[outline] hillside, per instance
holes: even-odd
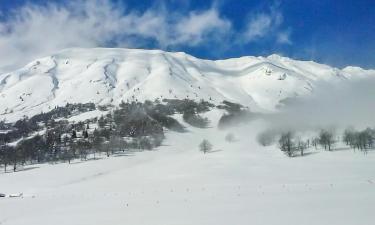
[[[198,100],[202,99],[216,103],[227,100],[247,106],[253,111],[273,111],[279,105],[281,100],[311,94],[319,81],[336,82],[345,82],[345,80],[370,74],[375,74],[373,70],[366,71],[356,67],[348,67],[342,70],[313,62],[309,61],[298,61],[276,55],[272,55],[268,57],[245,57],[215,61],[199,59],[181,52],[174,53],[155,50],[114,49],[68,49],[47,57],[35,60],[17,71],[0,75],[0,120],[14,121],[24,116],[30,116],[43,112],[49,111],[56,106],[63,106],[69,103],[94,103],[98,105],[112,104],[117,105],[122,101],[141,101],[168,98],[188,99]]]

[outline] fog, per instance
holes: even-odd
[[[344,80],[336,83],[318,82],[313,92],[313,94],[307,97],[298,97],[280,109],[278,113],[272,114],[265,116],[266,123],[269,128],[276,129],[285,129],[304,130],[319,129],[333,127],[344,128],[348,126],[352,126],[358,128],[375,127],[375,77],[370,78],[364,78],[348,81]]]

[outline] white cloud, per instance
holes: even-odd
[[[184,43],[190,41],[192,45],[196,45],[203,41],[207,37],[214,33],[217,35],[221,36],[230,31],[231,27],[231,23],[227,20],[220,18],[218,11],[214,8],[210,8],[212,9],[206,11],[200,12],[194,12],[190,13],[188,17],[184,18],[177,24],[176,29],[177,38],[176,41],[177,43],[181,42]]]
[[[244,34],[247,42],[248,41],[249,42],[254,41],[265,36],[269,31],[273,25],[273,18],[269,15],[263,14],[259,14],[255,16],[248,22],[247,28]]]
[[[280,31],[277,35],[277,42],[283,44],[292,44],[291,38],[290,37],[291,33],[290,30],[286,30],[284,31]]]
[[[278,5],[271,5],[268,11],[262,12],[258,12],[250,14],[245,30],[241,38],[242,42],[247,43],[259,41],[260,39],[265,38],[272,39],[281,44],[291,44],[292,42],[290,38],[291,33],[291,29],[285,30],[282,29],[283,21],[283,16],[281,11]]]
[[[161,7],[154,7],[142,12],[125,10],[125,6],[106,0],[84,0],[80,1],[73,1],[64,6],[53,4],[47,4],[47,6],[26,5],[14,12],[8,20],[0,23],[0,71],[14,69],[35,58],[47,55],[64,48],[75,47],[97,47],[110,45],[121,47],[141,47],[147,41],[153,41],[158,47],[165,48],[171,46],[196,46],[211,41],[213,36],[217,42],[228,33],[230,33],[231,22],[221,17],[218,11],[215,7],[202,11],[193,11],[186,15],[175,12],[171,12]]]

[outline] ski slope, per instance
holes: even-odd
[[[212,128],[202,129],[187,126],[189,132],[183,133],[168,132],[164,145],[154,151],[128,152],[125,156],[111,157],[83,162],[77,161],[71,164],[63,163],[52,165],[47,164],[28,166],[21,172],[0,174],[0,191],[7,194],[23,192],[24,198],[0,198],[0,225],[19,225],[30,224],[47,225],[54,224],[59,225],[126,224],[149,225],[189,225],[193,224],[220,225],[234,224],[239,225],[278,225],[283,224],[318,225],[365,225],[372,224],[375,219],[373,208],[375,201],[375,180],[374,167],[375,153],[370,151],[367,155],[347,149],[339,149],[333,152],[310,149],[305,157],[288,158],[274,146],[265,148],[258,145],[255,140],[256,130],[262,126],[261,122],[256,121],[246,126],[227,131],[218,130],[213,119]],[[198,144],[204,137],[214,144],[214,151],[204,154],[198,151]],[[237,140],[232,143],[225,142],[224,137],[229,132],[233,132]],[[216,118],[220,113],[211,111],[210,118]]]
[[[276,55],[272,55],[268,57],[245,57],[215,61],[199,59],[181,52],[166,52],[158,50],[123,49],[106,49],[102,48],[84,49],[75,48],[61,51],[53,55],[36,60],[16,71],[0,75],[0,120],[14,121],[24,116],[30,116],[53,109],[57,105],[61,106],[67,103],[86,103],[91,102],[102,105],[109,104],[117,105],[122,101],[139,101],[169,98],[186,98],[198,100],[202,99],[216,103],[226,100],[239,103],[249,107],[253,111],[274,111],[279,104],[281,100],[311,94],[319,81],[334,82],[346,82],[347,80],[375,74],[375,70],[366,70],[356,67],[348,67],[342,70],[313,62],[309,61],[298,61]]]

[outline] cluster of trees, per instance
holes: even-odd
[[[47,162],[54,162],[60,160],[70,160],[77,157],[87,155],[88,144],[90,143],[87,128],[89,127],[81,128],[81,124],[69,124],[65,119],[60,121],[56,121],[43,128],[35,133],[31,133],[24,137],[12,143],[7,142],[7,139],[0,139],[0,163],[4,166],[4,170],[7,171],[7,166],[11,164],[13,166],[13,170],[16,171],[18,165]]]
[[[56,106],[55,108],[48,112],[44,113],[43,112],[34,116],[29,119],[29,121],[38,122],[43,122],[45,123],[51,120],[59,118],[65,118],[85,112],[92,111],[96,109],[96,107],[94,103],[80,103],[72,104],[68,103],[64,106]]]
[[[172,115],[176,113],[184,114],[183,118],[200,127],[207,127],[208,121],[200,117],[199,113],[208,111],[213,105],[207,102],[195,102],[191,100],[163,100],[163,103],[158,101],[134,102],[123,102],[111,112],[100,117],[76,123],[69,123],[67,118],[78,113],[94,110],[96,105],[90,104],[68,104],[64,107],[57,107],[49,112],[36,115],[30,118],[24,118],[12,124],[0,123],[1,128],[7,132],[0,132],[0,165],[3,165],[5,172],[11,164],[15,172],[19,165],[57,161],[70,162],[74,159],[86,160],[89,154],[95,158],[97,153],[104,153],[108,156],[117,152],[123,152],[130,149],[149,150],[161,145],[164,138],[164,128],[180,132],[186,130]],[[185,113],[190,115],[185,118]]]
[[[0,122],[0,129],[7,131],[0,133],[0,142],[8,143],[16,141],[22,138],[29,137],[33,133],[37,132],[46,128],[50,128],[52,129],[62,123],[56,119],[65,119],[73,115],[89,111],[95,110],[95,105],[92,103],[87,103],[85,104],[79,103],[77,104],[66,104],[66,106],[60,107],[56,107],[50,111],[46,113],[41,113],[34,116],[30,118],[26,117],[19,120],[12,124],[3,122],[5,121]]]
[[[282,133],[278,141],[280,150],[284,152],[288,157],[294,157],[297,152],[299,152],[301,156],[303,156],[306,148],[308,148],[308,145],[309,141],[304,141],[299,138],[296,138],[294,134],[290,131],[284,133]]]
[[[236,125],[240,123],[249,121],[255,117],[255,114],[251,112],[245,107],[239,104],[230,102],[228,101],[223,101],[222,104],[217,106],[217,108],[226,110],[226,112],[220,119],[218,125],[219,128],[224,128]]]
[[[375,136],[375,129],[367,128],[361,131],[357,131],[351,128],[345,130],[343,136],[343,140],[346,144],[347,145],[354,149],[354,150],[357,149],[364,152],[365,154],[370,149],[374,148]]]
[[[82,136],[89,137],[84,123],[70,124],[64,119],[69,115],[73,115],[79,112],[84,112],[92,110],[96,108],[90,103],[88,104],[68,104],[64,107],[56,107],[48,113],[41,113],[29,118],[26,117],[19,120],[14,123],[8,123],[2,122],[2,128],[3,132],[0,133],[0,163],[4,166],[4,170],[6,170],[8,165],[12,164],[14,172],[17,168],[17,165],[21,164],[22,165],[28,163],[52,161],[66,157],[65,153],[69,146],[71,146],[68,142],[77,137],[77,131],[81,130]]]
[[[209,124],[209,120],[206,118],[205,118],[194,112],[185,112],[183,115],[183,117],[184,121],[192,126],[200,128],[207,128],[207,127]]]
[[[336,140],[336,139],[333,132],[331,131],[325,130],[321,130],[319,134],[318,139],[314,138],[313,143],[314,141],[315,148],[317,143],[318,143],[326,150],[327,150],[331,151],[334,144],[335,144]]]
[[[215,106],[212,103],[202,100],[198,102],[195,101],[190,99],[185,99],[181,100],[177,99],[163,99],[163,102],[167,104],[163,105],[168,109],[169,109],[177,113],[183,114],[184,112],[188,112],[193,111],[196,113],[201,113],[209,111],[210,109],[211,108]]]
[[[155,103],[148,101],[144,103],[134,102],[128,103],[122,102],[119,107],[112,112],[98,119],[98,128],[94,130],[93,135],[94,148],[99,149],[107,153],[107,156],[117,151],[124,151],[131,148],[136,149],[148,149],[150,150],[155,147],[160,146],[164,137],[164,133],[163,126],[172,120],[177,123],[174,119],[156,111],[155,110]],[[165,123],[164,119],[169,121]]]
[[[319,146],[325,150],[329,151],[333,150],[335,145],[338,141],[341,138],[332,131],[323,129],[314,137],[303,139],[293,131],[280,132],[268,130],[259,134],[257,138],[259,143],[264,146],[272,145],[278,137],[278,145],[281,151],[283,151],[287,156],[292,157],[298,155],[304,156],[306,148],[314,147],[316,150]],[[367,153],[369,149],[373,149],[375,146],[375,129],[368,128],[363,130],[359,131],[352,129],[346,129],[342,136],[342,141],[348,146],[354,149],[357,149],[366,153]]]
[[[200,102],[196,102],[192,100],[188,99],[181,100],[173,99],[166,99],[162,101],[167,102],[166,107],[171,110],[171,108],[174,113],[178,113],[183,114],[183,119],[184,121],[192,126],[200,128],[206,128],[209,124],[210,121],[208,119],[201,116],[200,113],[203,113],[209,111],[214,105],[206,101],[201,100]]]
[[[304,140],[299,136],[297,136],[294,132],[290,131],[285,132],[281,133],[280,137],[278,141],[279,146],[280,150],[284,152],[287,156],[292,157],[296,156],[298,152],[300,156],[304,156],[306,149],[314,146],[316,149],[318,145],[322,146],[326,150],[331,151],[336,141],[335,135],[332,131],[326,130],[321,130],[316,138],[315,137]]]

